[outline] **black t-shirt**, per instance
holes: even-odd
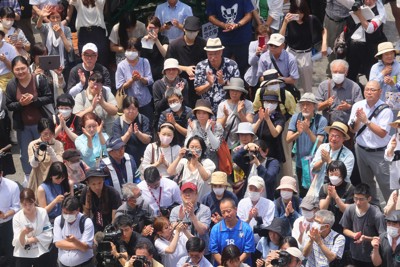
[[[317,37],[316,36],[321,36],[323,28],[319,20],[314,16],[310,15],[310,18],[306,20],[301,24],[297,23],[297,21],[292,21],[288,23],[287,27],[286,40],[289,47],[298,50],[306,50],[312,48],[312,39]],[[314,31],[311,34],[311,28]],[[312,23],[312,27],[310,27],[310,23]]]
[[[148,49],[142,48],[140,52],[140,56],[149,60],[149,61],[151,68],[153,80],[155,81],[162,78],[162,74],[164,59],[157,47],[155,43],[152,49]],[[161,44],[162,45],[169,44],[169,42],[168,37],[158,34],[158,38]]]
[[[133,231],[130,239],[128,243],[127,243],[124,241],[120,240],[119,247],[118,251],[121,253],[127,252],[128,254],[128,258],[129,258],[134,255],[134,249],[139,242],[143,242],[148,244],[150,247],[154,247],[154,246],[150,240],[144,237],[140,234],[136,232]]]

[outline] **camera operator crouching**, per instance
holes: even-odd
[[[298,248],[294,247],[290,247],[285,250],[282,250],[278,252],[280,257],[271,261],[271,265],[274,267],[300,267],[302,266],[302,262],[304,259],[304,257],[302,253]]]
[[[148,244],[147,242],[139,241],[136,246],[134,250],[135,255],[131,257],[129,261],[126,263],[124,267],[165,267],[161,263],[154,259],[154,255],[156,252],[154,246]]]
[[[151,247],[154,252],[154,247],[150,240],[144,237],[138,233],[133,230],[133,222],[131,218],[127,215],[122,215],[117,217],[114,224],[116,228],[121,233],[111,241],[109,241],[111,246],[111,254],[115,260],[115,264],[111,264],[108,266],[124,266],[133,255],[132,253],[135,251],[135,248],[139,242],[147,244],[150,249]],[[158,256],[153,253],[152,251],[152,255]],[[99,248],[97,252],[100,252]]]

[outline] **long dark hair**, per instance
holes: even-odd
[[[130,12],[125,13],[120,17],[119,24],[118,33],[120,46],[126,48],[128,44],[129,37],[128,35],[127,28],[134,27],[135,27],[137,23],[137,19],[134,10]]]
[[[68,174],[67,169],[64,163],[60,162],[53,162],[50,167],[45,180],[42,182],[50,185],[53,183],[52,179],[53,175],[63,179],[60,185],[61,185],[62,189],[63,189],[63,193],[69,192],[70,190],[68,180]]]
[[[193,136],[187,141],[186,148],[189,148],[190,143],[194,140],[197,140],[200,144],[202,149],[202,153],[200,159],[199,157],[199,161],[203,160],[206,156],[207,147],[205,143],[204,139],[199,136],[195,135],[196,136]]]
[[[291,0],[290,3],[291,3],[290,6],[289,13],[303,13],[304,15],[302,20],[305,21],[309,19],[309,15],[311,14],[310,9],[308,5],[306,0]]]

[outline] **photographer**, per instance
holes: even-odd
[[[245,173],[246,177],[259,176],[264,180],[265,184],[266,193],[266,197],[271,200],[275,199],[274,198],[274,194],[275,182],[280,169],[278,161],[274,158],[268,157],[269,149],[269,145],[263,140],[258,140],[254,143],[250,143],[246,145],[232,156],[233,162],[237,164]],[[243,196],[248,195],[248,192],[245,193],[247,186],[247,178],[243,187],[237,195],[240,200]],[[265,192],[261,195],[265,198]]]
[[[201,239],[198,237],[191,237],[186,243],[186,248],[188,255],[181,258],[178,262],[176,267],[190,267],[194,266],[201,267],[212,267],[213,265],[204,257],[204,253],[206,246],[206,244],[203,239]]]
[[[178,185],[173,181],[167,178],[161,178],[160,174],[157,168],[153,166],[147,167],[144,172],[144,181],[141,181],[138,185],[139,189],[141,190],[143,199],[153,210],[155,215],[169,216],[169,214],[171,207],[176,204],[181,204],[182,202]]]
[[[349,64],[348,78],[356,82],[358,74],[364,74],[369,81],[369,72],[373,64],[377,63],[377,59],[374,57],[377,52],[377,47],[379,43],[386,42],[387,39],[383,31],[383,25],[386,21],[386,17],[387,17],[385,9],[380,1],[374,0],[365,1],[362,7],[362,1],[357,0],[352,8],[354,14],[360,22],[356,24],[353,18],[349,16],[346,23],[347,29],[345,33],[345,38],[347,42],[348,49],[347,54],[347,60]],[[362,11],[361,7],[365,8],[369,7],[375,16],[371,19],[367,20],[364,16],[366,14]]]
[[[74,266],[85,267],[95,267],[92,262],[93,252],[92,248],[94,235],[94,227],[92,221],[79,212],[80,206],[79,200],[75,196],[70,196],[65,198],[62,204],[62,214],[55,219],[54,226],[54,237],[53,241],[58,249],[58,255],[59,267],[70,267]]]
[[[41,118],[38,124],[37,128],[41,138],[31,141],[28,147],[29,162],[32,168],[29,179],[28,187],[32,189],[36,196],[38,187],[43,181],[43,177],[46,177],[50,167],[53,162],[63,161],[62,157],[63,151],[64,153],[63,144],[59,141],[55,139],[55,126],[52,120],[45,118]]]
[[[302,266],[302,262],[304,259],[304,257],[302,253],[298,248],[294,247],[290,247],[285,250],[281,250],[278,252],[279,258],[276,259],[271,261],[272,266],[283,267],[298,267]]]
[[[139,242],[146,242],[151,248],[154,245],[147,239],[143,237],[139,234],[133,231],[133,222],[129,216],[125,215],[122,215],[115,219],[115,226],[121,231],[121,235],[119,239],[111,243],[112,250],[111,253],[114,257],[114,258],[118,260],[121,265],[124,266],[129,258],[133,256],[134,249]],[[118,254],[117,249],[119,252]]]
[[[148,246],[150,245],[146,242],[141,242],[140,240],[136,246],[134,251],[135,255],[131,257],[131,259],[126,263],[124,267],[162,267],[165,265],[163,265],[156,260],[154,258],[155,250],[153,246]]]
[[[144,200],[141,196],[141,192],[137,185],[133,183],[128,182],[122,186],[122,194],[124,202],[117,210],[115,219],[122,215],[127,215],[133,220],[134,230],[144,236],[151,236],[153,232],[152,221],[153,223],[154,217],[153,211],[151,208]]]

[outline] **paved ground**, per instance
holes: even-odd
[[[314,74],[313,72],[314,77],[313,91],[315,92],[320,82],[321,82],[327,78],[325,72],[327,63],[327,59],[323,59],[314,64]],[[386,4],[386,8],[388,15],[388,19],[384,29],[386,35],[389,40],[395,42],[399,39],[397,32],[396,27],[395,29],[394,19],[391,13],[390,6]],[[21,167],[19,156],[19,146],[13,146],[12,150],[14,161],[17,171],[15,175],[10,175],[7,177],[19,182],[22,182],[24,178],[23,173]],[[36,40],[40,40],[40,36],[37,32],[35,35]],[[365,84],[366,79],[361,79],[361,82]]]

